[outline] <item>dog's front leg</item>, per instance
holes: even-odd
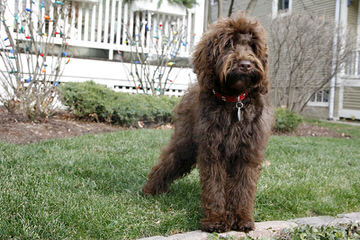
[[[227,190],[227,207],[229,215],[229,221],[231,221],[231,229],[246,232],[253,230],[255,226],[254,223],[253,213],[254,209],[254,203],[256,192],[256,186],[260,170],[260,166],[258,166],[251,164],[244,163],[239,166],[234,166],[235,174],[228,178],[226,192]]]
[[[225,192],[226,174],[226,170],[223,162],[219,158],[221,154],[217,152],[216,148],[210,147],[212,145],[208,143],[204,143],[199,150],[197,161],[200,174],[201,185],[202,189],[202,194],[201,198],[204,217],[201,222],[201,230],[209,232],[222,232],[226,231],[230,229],[226,222],[226,201]]]

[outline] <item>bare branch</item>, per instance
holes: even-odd
[[[250,15],[252,14],[256,6],[257,2],[257,0],[250,0],[250,3],[249,1],[248,5],[246,9],[246,12]]]
[[[44,18],[40,5],[34,4],[33,0],[29,2],[28,8],[22,9],[19,8],[20,1],[16,0],[15,2],[3,0],[1,3],[1,10],[0,19],[6,34],[6,41],[2,41],[0,45],[0,52],[3,69],[1,69],[0,82],[0,100],[6,106],[8,111],[19,113],[25,115],[31,119],[35,119],[47,117],[54,109],[54,100],[57,96],[56,91],[57,82],[63,71],[64,63],[63,59],[64,51],[66,51],[65,34],[61,33],[60,36],[56,36],[55,31],[62,32],[62,25],[67,17],[67,3],[62,5],[56,4],[49,6],[53,3],[46,0],[45,8],[54,12],[54,19],[51,19],[52,23],[52,27],[49,31],[49,36],[45,36],[42,30],[45,26],[49,26],[49,19]],[[16,4],[14,12],[10,12],[9,4]],[[60,43],[54,44],[56,38]],[[7,18],[12,15],[13,19],[5,19]],[[46,68],[50,70],[45,71]]]
[[[232,14],[233,8],[234,0],[231,0],[228,13],[228,17],[230,17]]]
[[[270,64],[271,76],[274,82],[272,94],[275,106],[285,106],[294,111],[301,112],[314,94],[318,91],[328,87],[329,82],[332,77],[339,72],[347,57],[351,52],[351,43],[341,44],[344,41],[339,40],[339,45],[336,51],[336,65],[333,71],[331,67],[333,63],[333,50],[334,26],[333,22],[323,17],[314,16],[306,12],[299,12],[273,20],[269,33]]]
[[[126,68],[127,64],[130,64],[131,68],[135,70],[135,74],[129,74],[129,81],[133,83],[138,91],[140,83],[140,89],[145,93],[155,95],[164,95],[167,90],[173,83],[175,79],[169,79],[171,73],[175,68],[176,64],[175,61],[180,53],[180,49],[186,47],[186,37],[187,29],[177,21],[166,23],[154,32],[148,30],[147,34],[150,34],[150,43],[142,39],[146,35],[140,34],[134,37],[128,30],[127,33],[127,39],[131,49],[130,54],[130,62],[125,61],[122,57],[122,65]],[[142,25],[137,30],[137,32],[141,32],[141,28],[146,26]]]
[[[223,15],[223,0],[218,0],[218,18],[221,18]]]

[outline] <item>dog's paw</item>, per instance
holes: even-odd
[[[255,229],[255,225],[253,221],[239,221],[239,222],[234,224],[231,229],[237,231],[241,231],[247,233]]]
[[[201,222],[201,230],[207,232],[218,232],[216,233],[226,232],[230,230],[225,221],[220,220],[208,219],[203,219]]]
[[[164,193],[168,193],[169,191],[168,187],[163,185],[156,185],[148,184],[148,183],[144,185],[143,190],[143,194],[144,196],[151,195],[156,195]]]

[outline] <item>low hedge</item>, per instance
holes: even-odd
[[[59,89],[62,102],[66,107],[67,105],[75,115],[81,118],[90,118],[95,119],[98,121],[105,122],[127,126],[133,126],[137,121],[152,122],[171,122],[172,118],[172,112],[175,106],[178,102],[180,98],[173,98],[165,96],[154,96],[139,94],[132,94],[116,92],[103,85],[97,84],[91,81],[81,83],[64,83],[60,85]]]
[[[132,94],[116,92],[103,85],[97,84],[91,81],[81,83],[62,83],[59,88],[62,101],[64,105],[69,107],[72,112],[77,116],[81,118],[90,118],[101,122],[105,122],[127,126],[132,126],[138,121],[162,123],[171,122],[173,110],[180,98],[169,97],[165,96],[155,96],[140,94]],[[274,131],[279,132],[289,132],[295,130],[303,120],[301,116],[285,108],[276,108],[276,118],[274,127]]]
[[[290,132],[295,130],[303,120],[303,118],[298,114],[290,111],[289,109],[285,108],[276,108],[275,114],[276,113],[274,129],[273,130],[277,132]]]

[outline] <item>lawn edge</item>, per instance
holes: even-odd
[[[274,237],[280,235],[284,230],[289,229],[297,228],[306,225],[314,227],[331,226],[337,226],[347,224],[356,224],[360,223],[360,212],[352,212],[354,213],[339,214],[335,217],[329,216],[321,216],[301,218],[294,219],[286,221],[271,221],[259,222],[255,223],[255,230],[250,232],[246,234],[242,232],[237,232],[233,231],[214,235],[210,233],[200,231],[200,230],[182,233],[169,236],[170,237],[158,236],[149,237],[138,239],[141,240],[196,240],[219,239],[237,239],[249,237],[253,239],[266,239]]]

